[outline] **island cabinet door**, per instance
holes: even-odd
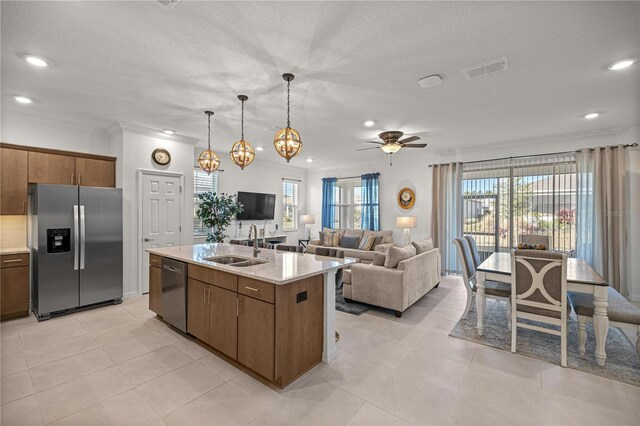
[[[209,343],[209,314],[210,310],[209,303],[209,290],[212,286],[196,280],[188,279],[187,304],[187,332],[205,343]]]
[[[239,294],[238,337],[238,361],[257,373],[270,380],[274,379],[275,361],[275,305]]]
[[[209,344],[214,348],[232,358],[237,360],[238,304],[237,293],[214,286],[210,286],[209,303]]]
[[[153,266],[149,266],[149,309],[157,314],[157,315],[161,316],[163,315],[162,308],[162,284],[161,279],[162,273],[160,268]]]

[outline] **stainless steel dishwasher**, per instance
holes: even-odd
[[[186,324],[187,320],[186,303],[187,281],[187,264],[179,261],[163,258],[162,261],[162,291],[163,313],[163,319],[170,324],[183,332],[187,332]]]

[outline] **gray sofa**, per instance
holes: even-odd
[[[343,279],[344,283],[343,290],[343,295],[345,299],[366,303],[394,310],[397,317],[401,317],[403,312],[433,288],[439,284],[441,273],[440,253],[438,248],[433,248],[429,250],[399,262],[397,268],[390,268],[365,264],[353,264],[350,269],[344,271]]]
[[[365,230],[343,229],[336,229],[324,228],[322,232],[339,232],[342,236],[353,237],[358,237],[361,239],[366,236],[373,235],[379,235],[383,237],[382,242],[373,249],[375,250],[363,250],[338,247],[333,247],[343,252],[345,257],[355,258],[360,260],[360,262],[369,264],[373,262],[374,256],[376,251],[385,251],[394,244],[392,239],[393,231],[375,231]],[[318,247],[322,247],[319,239],[313,239],[308,242],[307,253],[315,254]]]

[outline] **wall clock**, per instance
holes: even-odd
[[[400,207],[404,209],[409,209],[414,205],[415,201],[415,194],[413,190],[409,188],[404,188],[399,191],[397,200]]]
[[[163,148],[156,148],[152,153],[152,159],[155,163],[159,165],[164,166],[170,163],[171,159],[171,155],[170,155],[169,151]]]

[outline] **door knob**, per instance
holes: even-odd
[[[154,239],[146,238],[144,238],[145,243],[146,242],[150,242],[155,240]]]

